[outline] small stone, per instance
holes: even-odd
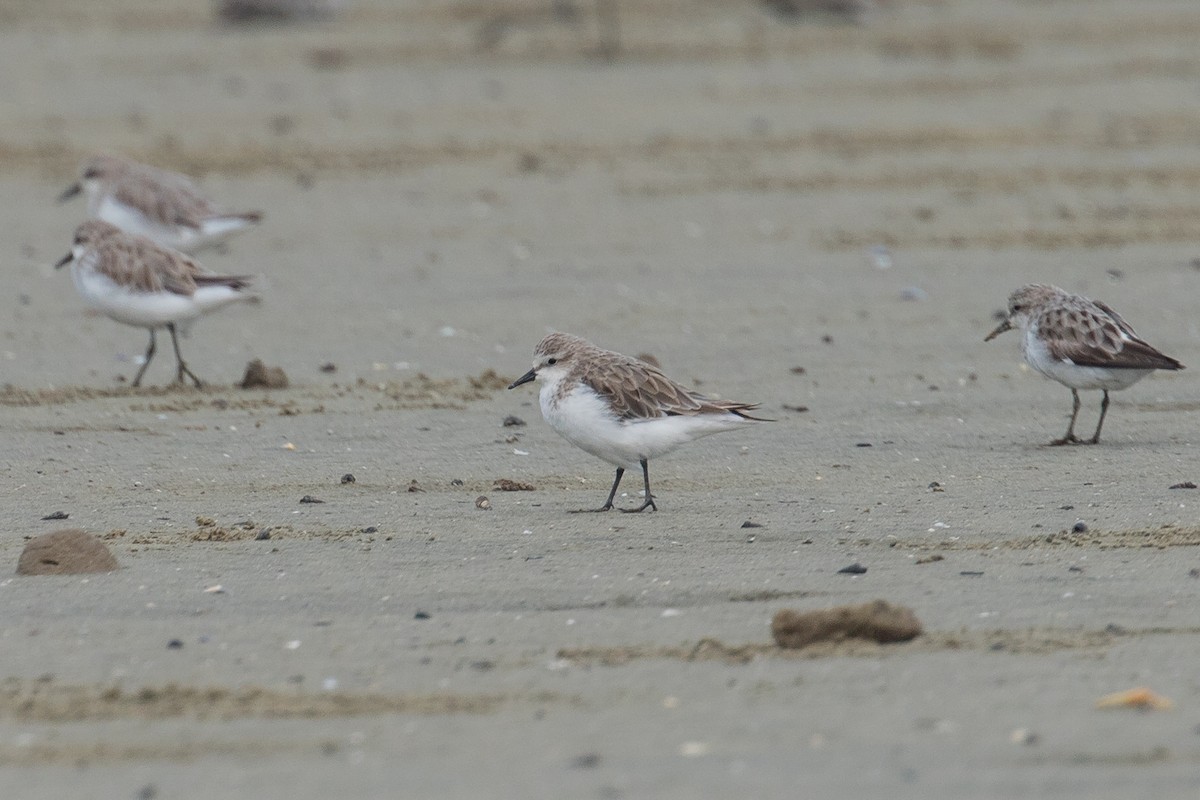
[[[919,565],[923,564],[940,562],[944,560],[944,556],[937,554],[933,554],[916,559],[915,563]]]
[[[167,649],[182,649],[184,645],[182,641],[178,639],[171,639],[167,644]]]
[[[326,362],[319,367],[319,370],[323,373],[332,373],[336,372],[337,368],[336,364],[332,362]]]
[[[27,542],[19,558],[16,574],[25,575],[78,574],[100,572],[110,572],[119,569],[119,565],[109,549],[101,540],[82,530],[72,529],[51,532],[34,537]]]
[[[1081,520],[1074,522],[1072,529],[1073,533],[1083,533],[1088,531],[1088,527],[1086,523]]]
[[[1191,481],[1184,481],[1186,482],[1177,483],[1169,487],[1169,489],[1197,489],[1197,484]]]
[[[42,521],[64,520],[69,518],[69,514],[62,511],[55,511],[41,518]]]
[[[599,766],[601,762],[601,756],[596,753],[584,753],[571,760],[571,767],[577,769],[593,769]]]
[[[260,541],[269,540],[271,537],[270,529],[265,528],[258,531],[255,537],[255,540]]]
[[[247,364],[242,381],[238,386],[243,389],[263,388],[272,389],[280,389],[289,387],[288,379],[281,367],[268,367],[259,359],[255,359]]]
[[[851,574],[855,575],[867,573],[867,568],[859,563],[856,562],[838,570],[838,574]]]
[[[301,498],[299,502],[302,504],[320,504],[326,502],[311,495],[306,495]]]
[[[1017,728],[1010,735],[1010,741],[1014,744],[1028,746],[1036,745],[1040,739],[1038,734],[1026,728]]]
[[[742,523],[740,527],[743,529],[762,528],[763,526],[762,524],[753,522],[748,520]]]
[[[509,415],[504,418],[502,422],[502,427],[514,427],[525,426],[527,423],[522,419],[513,415]]]
[[[341,484],[351,484],[356,482],[356,479],[354,475],[350,473],[347,473],[342,476],[340,480]]]
[[[414,615],[414,619],[419,620],[427,620],[431,618],[431,616],[429,613],[422,611],[417,611]]]
[[[489,499],[483,495],[479,495],[475,501],[475,508],[482,510],[490,510],[492,506]]]

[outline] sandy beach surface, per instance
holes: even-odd
[[[1200,6],[1192,2],[891,0],[850,21],[751,2],[357,1],[324,21],[242,27],[222,26],[200,0],[0,2],[0,306],[0,798],[98,798],[1194,798],[1200,790],[1200,467],[1197,457],[1200,368]],[[141,390],[128,388],[147,334],[86,311],[58,261],[85,206],[53,203],[86,155],[107,150],[187,173],[229,208],[264,210],[263,226],[199,257],[211,270],[256,275],[263,300],[203,319],[181,344],[205,390],[171,387],[171,352],[162,346]],[[541,419],[534,386],[505,391],[549,330],[568,330],[621,353],[654,355],[669,374],[714,396],[758,402],[773,422],[705,439],[651,464],[658,513],[568,514],[603,502],[612,468],[563,441]],[[1066,429],[1070,392],[1022,366],[1015,333],[983,343],[1010,291],[1028,281],[1050,282],[1110,302],[1153,344],[1191,366],[1115,394],[1099,447],[1045,448]],[[771,615],[878,598],[913,608],[927,632],[906,645],[841,641],[788,652],[770,644]],[[113,574],[25,578],[14,571],[26,538],[68,526],[102,536],[122,566]],[[1171,711],[1097,710],[1098,697],[1143,685],[1172,700]],[[251,358],[285,369],[292,388],[248,391],[235,386]],[[1079,430],[1091,433],[1100,397],[1085,392]],[[640,502],[638,476],[628,476],[619,505]]]

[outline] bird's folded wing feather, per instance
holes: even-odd
[[[1178,369],[1182,366],[1177,360],[1165,355],[1138,337],[1131,327],[1118,314],[1102,303],[1095,303],[1096,310],[1085,308],[1059,309],[1047,311],[1038,327],[1052,357],[1078,365],[1119,369]]]

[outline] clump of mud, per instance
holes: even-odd
[[[784,608],[774,616],[771,627],[773,638],[779,647],[798,649],[821,641],[840,641],[851,638],[866,639],[881,643],[910,641],[922,632],[921,623],[912,610],[902,606],[893,606],[882,600],[856,606],[840,606],[816,611],[802,612]]]

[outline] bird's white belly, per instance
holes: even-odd
[[[203,310],[195,298],[168,292],[148,292],[131,290],[100,273],[73,265],[72,274],[77,290],[88,305],[102,312],[114,320],[130,325],[150,328],[161,327],[171,322],[187,322],[198,316]]]
[[[1022,352],[1028,364],[1043,375],[1074,389],[1085,390],[1118,390],[1127,388],[1151,373],[1151,369],[1115,369],[1091,366],[1082,366],[1053,357],[1044,343],[1032,328],[1022,338]]]
[[[555,431],[580,448],[616,466],[632,470],[643,459],[650,459],[669,453],[681,445],[698,438],[745,425],[747,421],[732,414],[681,415],[634,421],[621,421],[613,415],[606,401],[588,386],[577,387],[554,405],[555,387],[549,384],[542,388],[539,397],[543,416]]]

